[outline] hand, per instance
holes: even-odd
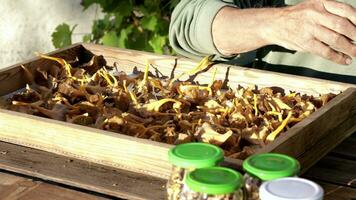
[[[340,64],[352,64],[352,57],[356,57],[356,44],[352,44],[356,39],[356,9],[349,5],[331,0],[308,0],[295,6],[286,7],[282,9],[283,11],[279,13],[279,17],[276,17],[267,24],[265,39],[271,44],[276,44],[292,50],[310,52]]]

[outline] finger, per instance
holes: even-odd
[[[330,47],[321,42],[316,39],[313,39],[309,44],[309,49],[308,49],[310,52],[329,60],[330,60],[336,63],[344,65],[348,65],[352,63],[352,59],[348,56],[342,53],[338,52],[334,50]]]
[[[324,43],[330,46],[334,49],[339,51],[350,56],[351,57],[356,57],[356,44],[354,44],[347,38],[346,37],[331,30],[322,26],[320,26],[315,29],[314,37],[317,38]]]
[[[323,13],[319,18],[318,16],[319,22],[319,23],[328,28],[351,39],[351,40],[356,41],[356,26],[347,19],[343,17],[338,16],[333,14],[327,13]]]
[[[323,1],[324,7],[327,11],[334,14],[348,19],[355,25],[356,25],[356,8],[355,8],[350,5],[343,3],[335,1],[331,1],[327,0],[329,1]]]

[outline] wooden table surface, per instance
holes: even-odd
[[[106,167],[45,152],[11,144],[0,142],[0,200],[12,200],[19,199],[23,200],[72,199],[80,200],[105,199],[119,199],[118,197],[133,199],[165,199],[165,181],[160,179],[142,176],[125,171]],[[316,181],[325,189],[325,200],[356,200],[356,133],[343,142],[303,175],[303,177]]]

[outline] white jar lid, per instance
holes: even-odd
[[[313,182],[306,179],[293,177],[283,178],[265,182],[262,184],[259,190],[259,195],[261,200],[322,200],[324,192],[322,188],[317,184]]]

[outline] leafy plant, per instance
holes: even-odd
[[[179,0],[82,0],[81,4],[85,10],[94,4],[98,4],[101,8],[104,14],[103,18],[94,20],[91,33],[84,35],[83,40],[85,42],[90,42],[109,46],[133,49],[153,52],[162,54],[164,53],[169,54],[173,53],[168,41],[168,32],[170,16],[173,9],[179,2]],[[57,26],[54,33],[52,35],[52,40],[53,44],[57,49],[71,44],[71,37],[76,25],[71,28],[66,24],[64,23]]]

